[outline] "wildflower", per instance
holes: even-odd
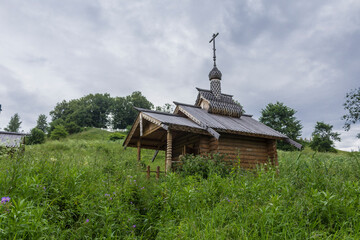
[[[4,204],[10,201],[11,198],[9,197],[2,197],[1,199],[1,203]]]
[[[44,185],[43,190],[46,190],[46,187]]]
[[[105,197],[108,197],[106,196],[110,197],[110,194],[105,194]]]
[[[86,223],[90,222],[89,221],[89,219],[86,219]]]
[[[144,187],[140,188],[143,189],[144,189]]]
[[[133,181],[136,182],[136,180]]]
[[[136,225],[131,226],[134,228],[136,228]]]
[[[110,197],[110,200],[112,200],[112,197]]]

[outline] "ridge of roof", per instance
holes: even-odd
[[[146,112],[155,113],[157,114],[168,115],[176,117],[182,117],[176,114],[164,112],[152,110],[142,108],[136,107],[134,107],[137,111],[142,112]]]
[[[212,94],[211,90],[206,89],[202,89],[197,87],[195,88],[199,91],[202,91],[211,92]],[[233,95],[229,94],[221,93],[221,95],[223,95],[233,97]]]
[[[174,101],[172,102],[176,105],[181,105],[191,107],[197,108],[201,108],[202,107],[194,105],[182,103]]]
[[[28,135],[25,133],[11,132],[4,131],[0,131],[0,134],[17,135],[22,135],[20,136]]]

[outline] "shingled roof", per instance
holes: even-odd
[[[200,106],[202,101],[206,100],[209,105],[208,113],[212,113],[217,114],[234,117],[240,118],[242,114],[242,107],[233,100],[232,95],[221,93],[220,97],[216,99],[216,97],[211,90],[196,88],[199,92],[195,103],[196,106]]]

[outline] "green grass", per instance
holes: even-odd
[[[60,141],[49,141],[43,145],[27,146],[25,155],[9,157],[4,155],[0,157],[0,197],[10,196],[11,202],[0,205],[0,239],[208,239],[360,239],[360,153],[317,153],[307,150],[301,152],[279,152],[279,168],[266,171],[259,169],[256,174],[252,172],[236,171],[224,178],[212,174],[207,180],[196,176],[181,176],[175,173],[161,178],[158,182],[154,178],[149,181],[145,178],[144,169],[136,163],[136,149],[123,149],[122,141],[114,142],[107,140],[108,133],[92,129]],[[160,154],[154,163],[149,163],[154,151],[141,151],[144,165],[151,164],[153,171],[158,164],[163,171],[164,155]]]

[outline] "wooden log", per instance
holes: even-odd
[[[158,180],[160,176],[160,166],[157,166],[156,175],[156,179]]]
[[[169,129],[167,132],[167,144],[166,167],[166,171],[167,173],[171,171],[172,163],[172,133]]]
[[[150,166],[147,166],[147,179],[150,179]]]
[[[140,162],[141,160],[141,143],[139,139],[137,142],[137,161]]]

